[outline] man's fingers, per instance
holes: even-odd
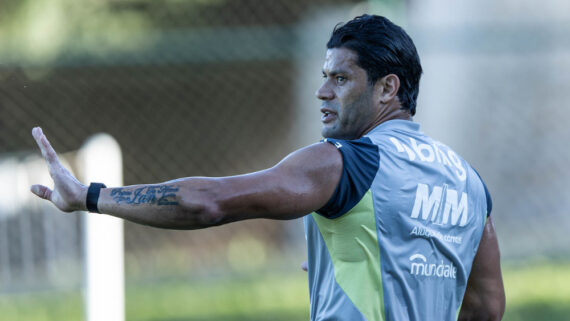
[[[52,190],[45,186],[36,184],[37,185],[32,185],[30,189],[32,193],[43,199],[50,200],[51,200]]]
[[[41,151],[43,156],[45,157],[48,162],[52,162],[56,160],[57,160],[57,156],[51,145],[43,133],[42,129],[40,127],[36,127],[32,130],[32,134],[35,139],[37,144]]]
[[[48,164],[49,169],[51,175],[57,168],[61,167],[59,160],[55,151],[52,147],[47,138],[43,133],[42,129],[40,127],[36,127],[32,129],[32,134],[37,144],[40,149],[43,156]]]

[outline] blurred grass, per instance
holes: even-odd
[[[209,277],[201,280],[181,279],[166,280],[159,283],[128,282],[126,290],[126,316],[128,321],[212,321],[216,320],[239,321],[259,321],[263,320],[280,321],[308,320],[309,307],[306,275],[300,272],[290,273],[275,273],[266,272],[258,275]],[[523,264],[522,266],[504,265],[503,270],[507,299],[507,309],[503,321],[534,321],[539,320],[560,321],[569,320],[570,312],[570,262]],[[83,320],[83,306],[81,292],[64,293],[45,293],[0,295],[0,319],[15,321]]]
[[[570,320],[570,262],[548,262],[521,266],[507,265],[503,267],[503,273],[507,303],[504,321],[529,321],[538,320],[565,321]]]
[[[0,294],[0,320],[21,321],[41,321],[64,320],[81,320],[83,316],[83,298],[79,292],[47,292],[37,293],[30,294],[28,293],[10,294]]]
[[[175,280],[159,284],[139,285],[127,288],[127,297],[126,312],[128,320],[137,321],[176,321],[187,320],[192,321],[229,320],[233,321],[250,320],[270,320],[274,321],[299,320],[308,320],[308,290],[305,272],[301,272],[281,275],[275,274],[242,277],[238,279],[225,277],[221,278],[202,280],[189,284],[183,281]]]

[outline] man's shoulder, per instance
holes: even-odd
[[[379,156],[378,147],[367,137],[363,137],[355,140],[345,140],[328,138],[322,141],[333,145],[341,152],[343,162],[341,178],[333,196],[325,206],[317,211],[317,213],[329,218],[335,218],[341,216],[347,212],[358,203],[369,189],[371,184],[377,173],[379,166]]]

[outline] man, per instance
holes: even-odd
[[[324,83],[316,94],[322,102],[322,134],[326,140],[294,152],[272,168],[240,176],[217,178],[195,177],[178,179],[160,184],[107,188],[97,183],[86,186],[77,181],[61,164],[40,128],[34,128],[33,134],[46,160],[55,186],[53,190],[41,185],[32,186],[33,193],[52,202],[63,211],[87,210],[111,215],[143,224],[172,229],[197,229],[251,218],[291,219],[304,216],[308,250],[308,270],[312,320],[455,320],[458,316],[462,320],[500,320],[504,310],[504,293],[499,262],[499,251],[490,213],[491,200],[484,184],[475,171],[451,149],[421,133],[418,124],[412,122],[422,69],[413,42],[403,30],[384,17],[364,15],[334,29],[329,43],[323,70]]]

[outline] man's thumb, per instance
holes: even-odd
[[[36,185],[32,185],[30,189],[32,193],[43,199],[50,200],[51,200],[51,196],[52,192],[48,187],[42,185],[34,184]]]

